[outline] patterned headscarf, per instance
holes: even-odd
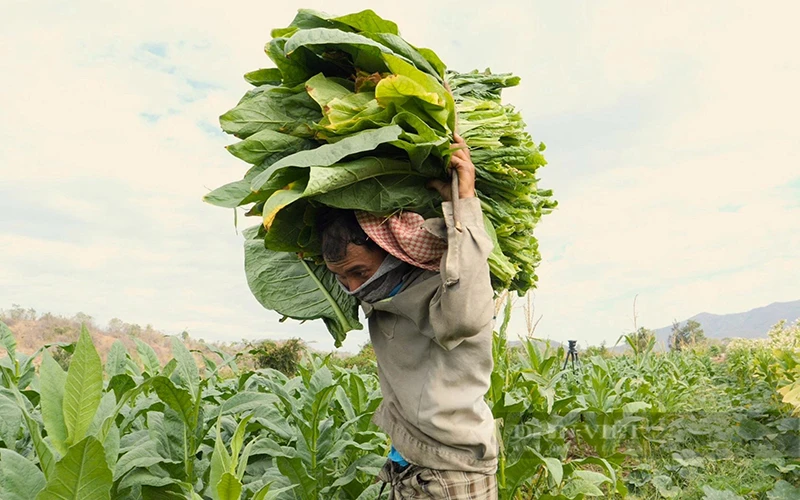
[[[386,251],[398,259],[414,266],[427,270],[438,271],[440,267],[440,261],[447,248],[447,242],[431,232],[424,225],[425,219],[419,214],[412,212],[402,212],[386,217],[379,217],[363,211],[356,211],[356,217],[360,225],[369,238]]]

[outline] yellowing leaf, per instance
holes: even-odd
[[[376,87],[375,97],[380,105],[385,107],[392,103],[399,105],[404,104],[409,98],[416,98],[433,105],[438,106],[443,108],[445,104],[443,98],[435,92],[428,91],[421,85],[412,79],[402,75],[391,75],[381,80]]]

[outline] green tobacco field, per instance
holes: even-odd
[[[74,344],[45,345],[31,356],[20,353],[12,330],[0,322],[0,344],[6,353],[0,362],[0,498],[7,500],[40,499],[377,499],[375,477],[388,452],[389,438],[369,421],[381,399],[374,363],[353,367],[331,356],[306,355],[292,377],[273,369],[243,369],[243,355],[191,352],[179,338],[172,338],[172,359],[163,365],[149,345],[138,341],[135,353],[115,341],[103,363],[86,328]],[[723,349],[696,342],[666,353],[655,352],[653,336],[632,334],[624,338],[628,354],[616,356],[583,354],[579,368],[562,370],[565,351],[527,338],[509,348],[506,320],[494,337],[495,369],[487,398],[497,420],[502,449],[498,477],[502,499],[663,498],[688,499],[800,499],[800,419],[793,415],[800,391],[800,325],[777,324],[766,341],[733,341]],[[69,363],[55,361],[51,352],[70,352]]]

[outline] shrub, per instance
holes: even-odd
[[[253,357],[256,368],[271,368],[279,371],[288,376],[294,376],[297,372],[297,368],[305,348],[305,344],[300,339],[294,338],[279,343],[269,340],[264,340],[254,345],[249,345],[249,352]]]

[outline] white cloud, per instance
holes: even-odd
[[[640,323],[653,328],[667,325],[674,318],[681,319],[703,311],[722,313],[738,312],[772,302],[798,299],[795,284],[800,278],[800,265],[793,249],[800,248],[800,210],[796,195],[781,188],[796,175],[791,166],[796,164],[785,151],[743,151],[703,156],[660,166],[626,167],[605,171],[578,183],[560,209],[543,222],[539,233],[545,258],[540,270],[539,309],[549,315],[542,323],[540,333],[554,337],[572,336],[587,342],[611,341],[632,326],[632,301],[639,293]],[[588,323],[575,318],[591,319]]]
[[[781,188],[797,177],[799,66],[794,62],[796,4],[788,1],[758,6],[749,2],[649,3],[624,1],[589,4],[502,2],[491,7],[477,2],[338,2],[306,2],[203,4],[146,1],[134,4],[85,2],[10,3],[0,21],[0,74],[0,193],[10,205],[0,204],[0,305],[14,303],[69,314],[82,309],[103,321],[113,317],[218,339],[297,334],[329,348],[330,340],[320,324],[280,324],[251,297],[242,272],[241,237],[234,234],[231,212],[201,204],[201,194],[242,174],[246,166],[223,151],[228,138],[208,130],[247,88],[240,74],[270,64],[262,49],[271,28],[288,24],[299,6],[347,13],[369,7],[398,23],[406,39],[433,48],[454,68],[512,71],[524,77],[522,86],[507,92],[507,99],[522,110],[536,138],[547,142],[550,165],[542,174],[542,186],[554,188],[562,206],[545,220],[539,232],[543,256],[536,310],[545,315],[538,333],[557,339],[613,340],[631,325],[632,296],[639,294],[640,322],[653,327],[705,310],[728,313],[791,298],[800,267],[791,249],[800,247],[797,193]],[[367,338],[363,332],[352,336],[345,347],[353,351]]]

